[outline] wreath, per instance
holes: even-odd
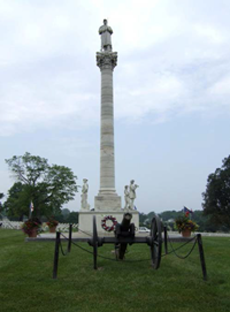
[[[110,232],[115,230],[115,225],[116,227],[117,222],[116,218],[111,215],[107,216],[105,216],[101,221],[101,227],[106,231]],[[111,226],[107,226],[106,223],[108,220],[112,221],[113,225]]]

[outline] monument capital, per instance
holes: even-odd
[[[116,67],[117,63],[117,52],[97,52],[96,56],[97,66],[101,69],[106,69],[104,68],[112,69],[112,70]]]

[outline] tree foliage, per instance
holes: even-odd
[[[209,215],[211,220],[214,224],[222,226],[230,229],[230,156],[229,156],[223,160],[223,164],[221,168],[217,168],[214,173],[210,174],[207,181],[206,191],[202,194],[204,201],[202,205],[204,210],[205,215]]]
[[[19,217],[20,220],[22,220],[24,214],[28,214],[30,202],[29,194],[30,195],[28,186],[21,183],[22,182],[17,182],[9,189],[8,193],[8,197],[6,201],[3,206],[4,207],[4,211],[9,217],[13,219],[17,219]]]
[[[8,198],[5,204],[7,208],[9,215],[20,216],[23,214],[28,215],[30,201],[32,201],[34,205],[34,215],[39,217],[42,215],[50,216],[59,212],[62,205],[73,199],[75,194],[77,191],[76,177],[70,168],[64,166],[54,165],[49,165],[47,159],[38,156],[34,156],[29,153],[26,153],[22,156],[14,156],[10,159],[5,160],[10,170],[17,181],[9,191]]]
[[[197,223],[199,227],[199,232],[215,232],[219,230],[223,231],[227,231],[226,226],[225,228],[215,224],[214,223],[210,221],[210,217],[206,215],[204,215],[204,212],[200,210],[195,210],[192,215],[190,215],[191,220]],[[184,212],[180,211],[171,210],[167,210],[159,214],[159,216],[162,220],[164,224],[164,225],[168,227],[168,230],[175,230],[175,220],[179,217],[184,215]],[[146,226],[151,229],[151,222],[154,212],[151,212],[147,214],[141,213],[139,214],[140,226]]]

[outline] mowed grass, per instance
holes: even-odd
[[[131,245],[126,256],[126,261],[111,261],[100,258],[98,260],[99,270],[93,270],[93,258],[91,254],[85,252],[74,246],[70,254],[64,257],[60,254],[57,280],[52,279],[54,248],[54,243],[24,243],[25,235],[20,231],[0,229],[0,312],[12,312],[16,311],[25,312],[39,311],[44,312],[70,312],[74,311],[93,312],[115,311],[124,312],[134,311],[183,312],[221,312],[230,312],[230,238],[203,238],[204,247],[208,276],[208,282],[203,281],[197,245],[189,258],[180,261],[173,253],[162,258],[161,267],[156,272],[151,268],[150,261],[130,261],[150,258],[149,246],[145,245]],[[115,257],[112,253],[113,245],[105,245],[98,250],[99,254],[111,258]],[[191,243],[178,252],[182,256],[191,248]],[[81,243],[86,249],[93,250],[89,245]],[[179,247],[174,242],[173,247]]]

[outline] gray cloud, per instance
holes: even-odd
[[[130,3],[129,1],[117,7],[113,5],[110,9],[112,21],[117,32],[114,33],[114,46],[119,52],[119,66],[115,71],[115,82],[116,118],[140,122],[145,116],[152,117],[153,121],[166,121],[174,115],[195,112],[211,112],[217,108],[220,113],[229,113],[229,104],[225,98],[228,78],[225,71],[229,69],[229,35],[225,27],[230,25],[223,7],[213,2],[186,1],[177,6],[178,1],[173,5],[168,1],[145,1],[149,8],[144,17],[140,14],[142,9],[137,3],[133,7],[132,15],[125,13]],[[71,119],[74,114],[79,121],[79,126],[90,126],[96,122],[95,114],[99,109],[99,73],[95,65],[95,50],[99,48],[99,37],[95,34],[98,26],[97,14],[90,16],[93,9],[99,12],[99,7],[94,1],[77,4],[71,0],[65,5],[61,2],[26,2],[22,5],[13,0],[11,6],[2,1],[1,20],[2,47],[0,54],[0,75],[1,135],[11,135],[20,129],[22,131],[36,127],[52,125],[61,121]],[[122,5],[124,10],[120,20],[115,19]],[[138,16],[138,23],[130,24]],[[126,29],[127,22],[130,27]],[[223,0],[223,5],[228,6]]]

